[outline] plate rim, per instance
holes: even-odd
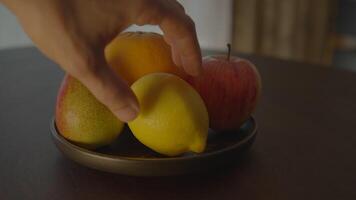
[[[253,128],[250,134],[249,134],[237,143],[215,151],[205,153],[195,154],[188,156],[167,157],[161,158],[148,158],[140,157],[120,156],[107,154],[98,152],[81,147],[70,142],[62,136],[59,133],[56,127],[55,117],[51,118],[50,127],[51,134],[53,139],[57,140],[55,143],[59,142],[67,148],[75,151],[82,154],[86,154],[86,156],[93,156],[102,159],[118,161],[117,160],[132,162],[141,162],[145,161],[156,162],[163,162],[180,161],[193,160],[198,158],[201,159],[218,155],[222,154],[231,150],[233,150],[245,143],[249,142],[250,140],[254,138],[258,131],[258,126],[254,116],[250,116],[246,121],[251,120],[253,125]]]

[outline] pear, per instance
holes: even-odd
[[[97,100],[83,84],[69,75],[66,75],[63,80],[58,95],[57,99],[55,119],[58,132],[65,138],[78,145],[89,149],[93,149],[110,144],[115,140],[123,129],[124,123],[118,120],[108,108]]]

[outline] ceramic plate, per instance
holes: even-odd
[[[238,131],[232,132],[216,132],[209,130],[207,145],[206,150],[202,153],[198,154],[192,153],[187,153],[177,157],[167,157],[154,152],[139,142],[133,135],[127,126],[115,142],[109,146],[98,149],[94,151],[85,149],[74,144],[67,140],[58,133],[54,120],[51,121],[51,130],[53,141],[61,152],[70,159],[82,165],[95,169],[108,172],[136,176],[164,176],[191,173],[205,172],[228,164],[235,160],[243,153],[250,148],[257,134],[257,124],[252,116]]]

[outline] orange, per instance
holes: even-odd
[[[126,32],[119,35],[106,47],[105,52],[106,59],[108,63],[116,73],[126,80],[130,85],[144,75],[155,72],[164,72],[179,75],[183,72],[173,63],[170,46],[165,42],[162,35],[150,32]]]

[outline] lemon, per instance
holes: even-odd
[[[159,153],[169,156],[175,156],[189,151],[199,153],[205,150],[208,131],[209,120],[207,110],[203,101],[197,92],[185,81],[174,75],[166,73],[153,73],[144,76],[135,82],[131,87],[137,97],[140,104],[140,112],[137,118],[128,124],[135,137],[142,143],[151,149]]]

